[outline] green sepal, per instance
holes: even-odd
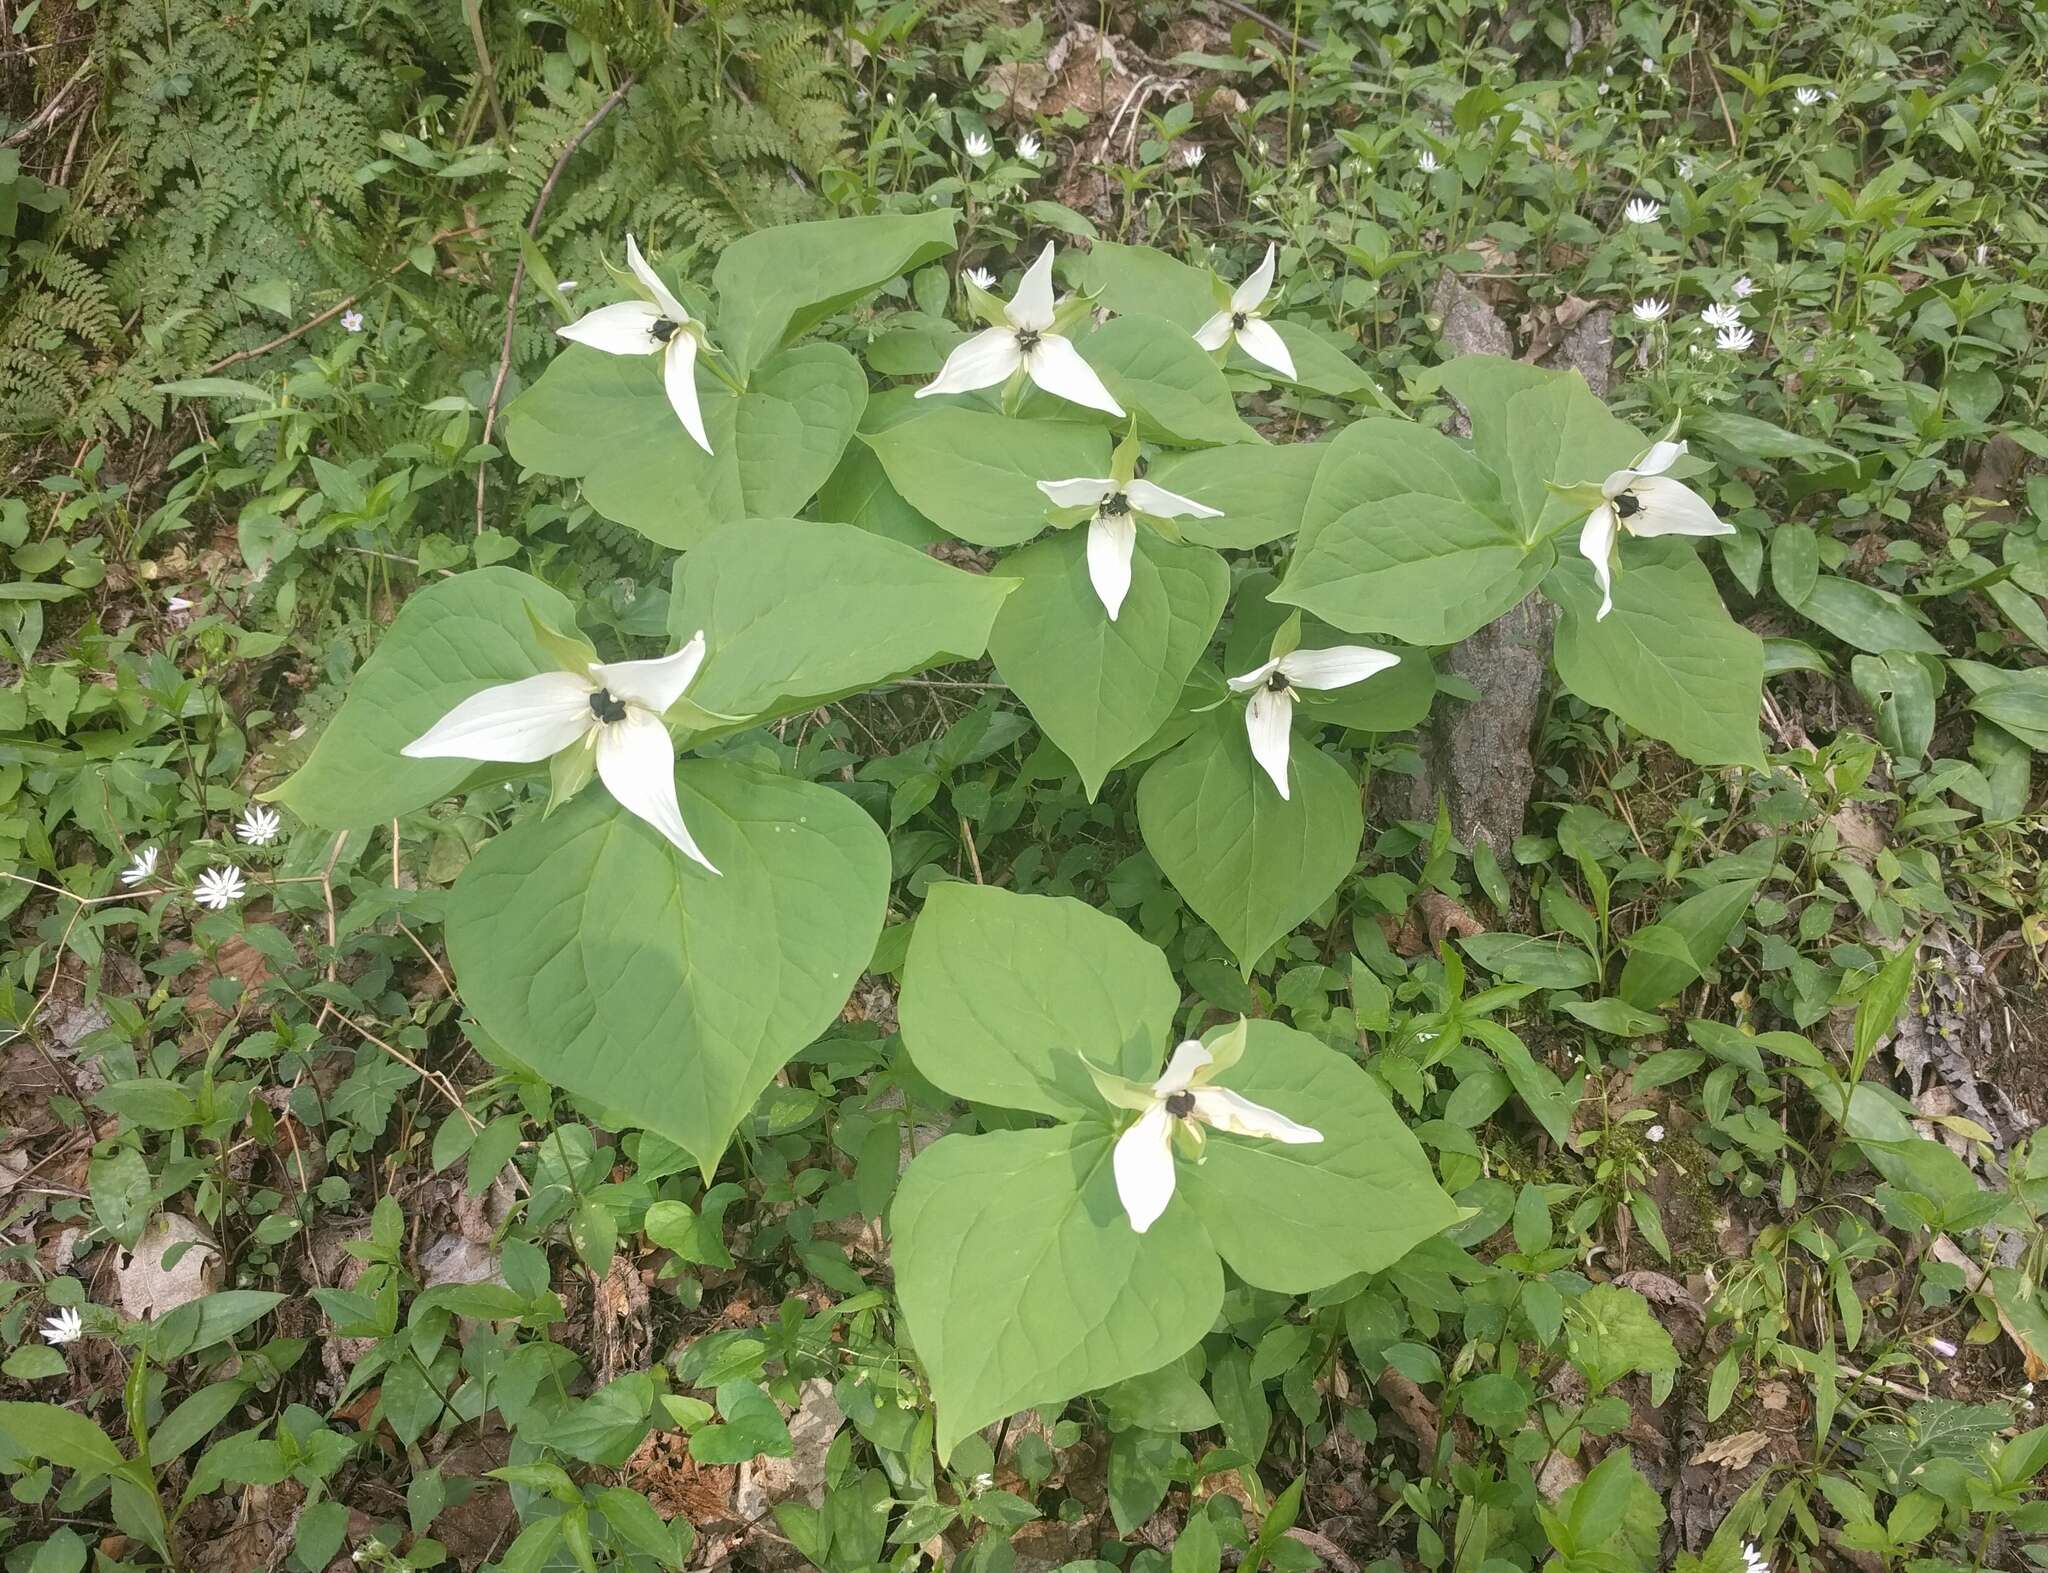
[[[1052,325],[1048,331],[1057,335],[1070,336],[1072,328],[1086,319],[1094,309],[1097,297],[1091,293],[1071,295],[1056,305]]]
[[[1201,1163],[1206,1155],[1207,1132],[1205,1127],[1192,1120],[1176,1119],[1171,1128],[1171,1138],[1174,1146],[1182,1156],[1195,1163]]]
[[[584,738],[551,756],[549,765],[551,791],[543,817],[553,813],[583,790],[595,774],[595,752],[589,733]]]
[[[1111,1106],[1141,1112],[1147,1110],[1157,1101],[1148,1086],[1103,1069],[1085,1056],[1080,1056],[1101,1097]]]
[[[1204,1045],[1211,1057],[1211,1064],[1205,1068],[1200,1080],[1205,1084],[1236,1065],[1245,1052],[1249,1030],[1247,1018],[1240,1016],[1234,1025],[1217,1034],[1213,1041]]]
[[[1120,491],[1127,489],[1136,474],[1141,452],[1137,422],[1134,417],[1127,433],[1112,454],[1111,476]]]
[[[1007,304],[988,291],[983,289],[963,274],[960,280],[971,314],[990,327],[1008,326]]]
[[[1220,312],[1230,312],[1233,308],[1234,290],[1230,284],[1212,271],[1210,277],[1212,296]],[[1223,347],[1223,352],[1227,353],[1230,344],[1226,343]]]
[[[1070,507],[1052,507],[1047,514],[1048,521],[1052,528],[1062,530],[1069,529],[1092,518],[1096,510],[1087,506],[1074,506]]]
[[[744,724],[752,720],[752,716],[730,715],[710,709],[684,695],[678,698],[663,715],[665,719],[694,731],[707,731],[721,727]]]
[[[1555,496],[1589,512],[1608,501],[1603,488],[1599,483],[1585,482],[1562,485],[1547,480],[1544,485]]]
[[[560,669],[580,677],[587,676],[590,670],[598,661],[597,651],[587,641],[561,633],[548,624],[530,604],[526,602],[525,609],[536,638],[542,647],[557,663]]]
[[[1275,631],[1269,649],[1269,659],[1278,659],[1292,653],[1299,647],[1301,635],[1301,612],[1297,609],[1288,616]]]

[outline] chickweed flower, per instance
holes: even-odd
[[[84,1335],[82,1316],[78,1309],[71,1307],[59,1308],[50,1318],[42,1323],[40,1331],[45,1342],[54,1346],[63,1346],[79,1341]]]
[[[1755,343],[1755,335],[1751,330],[1738,324],[1721,328],[1716,335],[1716,347],[1724,352],[1737,353],[1748,350]]]
[[[264,846],[275,840],[281,829],[281,818],[277,812],[267,807],[251,804],[235,825],[235,831],[241,841],[251,846]]]
[[[213,911],[222,911],[242,898],[247,890],[246,880],[240,869],[232,866],[222,866],[205,871],[195,885],[194,898],[201,906]]]
[[[978,160],[988,157],[993,151],[993,140],[984,132],[975,130],[967,132],[963,141],[963,148],[970,158]]]
[[[1631,314],[1637,321],[1647,324],[1653,324],[1663,320],[1670,312],[1670,304],[1662,299],[1647,298],[1638,301],[1631,307]]]
[[[1648,225],[1657,222],[1662,213],[1662,206],[1655,201],[1645,198],[1634,198],[1627,203],[1624,210],[1624,217],[1628,223],[1639,225]]]
[[[986,291],[993,288],[996,279],[990,269],[982,267],[967,269],[964,278],[977,288]]]
[[[1324,691],[1353,685],[1398,664],[1399,657],[1363,646],[1345,645],[1318,649],[1278,648],[1264,664],[1226,681],[1233,692],[1249,694],[1245,724],[1252,754],[1284,800],[1290,797],[1289,774],[1293,711],[1300,690]],[[1291,618],[1276,642],[1277,646],[1295,637],[1299,625]]]
[[[1119,1136],[1111,1162],[1119,1197],[1132,1228],[1142,1235],[1162,1215],[1176,1190],[1175,1147],[1178,1141],[1198,1162],[1206,1146],[1206,1127],[1235,1135],[1292,1144],[1320,1143],[1322,1133],[1227,1089],[1210,1085],[1211,1079],[1234,1065],[1243,1053],[1247,1035],[1243,1021],[1219,1039],[1214,1051],[1194,1040],[1178,1045],[1164,1073],[1148,1086],[1089,1067],[1104,1098],[1117,1106],[1138,1111],[1140,1117]]]
[[[1040,156],[1041,144],[1036,134],[1026,133],[1017,140],[1016,149],[1018,157],[1025,162],[1035,163]]]
[[[1419,155],[1417,161],[1417,168],[1426,175],[1438,172],[1442,167],[1441,163],[1433,151],[1425,148]]]
[[[1632,467],[1612,472],[1599,487],[1603,500],[1593,508],[1582,529],[1578,548],[1591,564],[1603,598],[1595,620],[1602,620],[1612,611],[1612,575],[1619,533],[1640,537],[1734,535],[1734,527],[1721,521],[1702,497],[1664,473],[1687,451],[1684,442],[1659,441]]]
[[[1745,1573],[1770,1573],[1770,1563],[1753,1542],[1745,1542],[1742,1548],[1742,1553],[1745,1566]]]
[[[1729,288],[1737,300],[1744,300],[1756,293],[1758,287],[1750,276],[1745,274],[1737,277]]]
[[[719,872],[692,837],[681,816],[675,784],[676,745],[661,717],[679,702],[705,660],[706,642],[701,630],[673,654],[662,658],[608,664],[596,662],[593,648],[545,628],[535,619],[537,632],[564,669],[489,687],[461,702],[426,733],[401,749],[406,756],[526,764],[554,760],[554,800],[564,800],[585,786],[593,769],[619,805],[654,828],[682,853],[715,875]]]
[[[158,847],[151,845],[141,849],[120,876],[121,885],[131,888],[145,882],[154,876],[161,852]]]
[[[1819,90],[1808,86],[1802,86],[1795,89],[1794,95],[1796,110],[1802,110],[1811,108],[1820,104],[1823,96]]]
[[[1736,305],[1716,303],[1701,310],[1701,319],[1708,327],[1718,330],[1739,327],[1741,322],[1739,309]]]
[[[1200,145],[1190,145],[1180,154],[1183,167],[1191,171],[1200,168],[1206,156],[1206,149]]]
[[[1291,381],[1296,380],[1296,369],[1286,344],[1258,309],[1272,290],[1276,269],[1276,248],[1271,242],[1262,264],[1228,295],[1222,308],[1197,330],[1194,337],[1203,348],[1214,353],[1234,341],[1251,357]],[[1218,295],[1224,294],[1219,283]]]
[[[1007,304],[980,290],[975,312],[992,325],[954,349],[936,377],[917,391],[915,397],[967,392],[1004,383],[1021,374],[1052,395],[1120,417],[1125,413],[1069,339],[1055,330],[1059,318],[1075,303],[1054,301],[1052,277],[1054,247],[1049,242],[1021,281],[1017,293]]]
[[[694,371],[698,350],[705,346],[704,332],[642,256],[632,235],[625,240],[629,268],[648,299],[624,301],[597,308],[556,332],[564,338],[611,355],[650,355],[660,359],[665,391],[671,407],[690,436],[707,454],[712,451],[702,418]]]

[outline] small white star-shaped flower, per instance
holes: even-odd
[[[123,886],[131,888],[144,882],[154,876],[160,856],[159,848],[151,844],[138,852],[129,866],[121,873],[120,880]]]
[[[1736,305],[1716,303],[1705,308],[1701,313],[1701,320],[1709,327],[1718,331],[1741,326],[1740,310]]]
[[[1764,1557],[1753,1542],[1745,1542],[1742,1551],[1745,1567],[1745,1573],[1770,1573],[1770,1565],[1768,1559]]]
[[[281,831],[281,818],[276,811],[264,806],[251,804],[237,822],[235,828],[238,838],[248,846],[265,846],[275,840]]]
[[[49,1345],[62,1346],[76,1342],[84,1336],[82,1316],[78,1309],[70,1307],[59,1309],[42,1324],[40,1331],[43,1338]]]
[[[984,267],[969,268],[965,274],[965,278],[976,287],[985,291],[993,288],[996,281],[992,271]]]
[[[1206,156],[1206,151],[1201,145],[1191,145],[1182,151],[1181,160],[1183,167],[1189,170],[1198,169],[1202,164]]]
[[[1426,175],[1436,173],[1442,168],[1442,164],[1434,153],[1428,149],[1424,149],[1417,158],[1417,168]]]
[[[201,875],[195,886],[194,899],[202,906],[213,911],[222,911],[243,897],[247,889],[246,881],[240,869],[232,865],[208,870]]]
[[[1653,224],[1658,221],[1662,213],[1662,206],[1655,201],[1645,198],[1633,198],[1625,206],[1624,217],[1630,224],[1643,225]]]
[[[978,160],[988,157],[993,151],[993,140],[982,131],[970,131],[964,136],[963,147],[969,157]]]
[[[1631,314],[1637,321],[1647,324],[1653,324],[1662,320],[1669,314],[1670,304],[1662,299],[1644,299],[1636,302],[1631,309]]]
[[[1802,86],[1795,89],[1794,97],[1796,107],[1802,110],[1814,107],[1822,102],[1822,93],[1813,87]]]
[[[1724,352],[1737,353],[1748,350],[1755,343],[1755,336],[1751,329],[1737,325],[1720,329],[1716,335],[1716,347]]]
[[[1017,140],[1016,149],[1018,157],[1024,161],[1034,163],[1038,160],[1041,150],[1040,139],[1034,134],[1026,133]]]
[[[1737,277],[1730,287],[1731,293],[1739,300],[1747,299],[1757,292],[1758,287],[1750,276],[1745,274]]]

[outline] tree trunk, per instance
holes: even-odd
[[[1556,619],[1555,608],[1539,594],[1531,597],[1451,649],[1439,665],[1473,685],[1477,699],[1439,704],[1422,729],[1418,740],[1423,769],[1417,776],[1389,780],[1391,805],[1400,818],[1434,819],[1439,799],[1447,803],[1454,834],[1469,847],[1485,841],[1504,865],[1522,826],[1534,782],[1533,735],[1542,709]],[[1513,337],[1491,306],[1448,271],[1440,276],[1433,302],[1447,356],[1472,353],[1513,355]],[[1612,316],[1605,308],[1585,311],[1572,319],[1545,363],[1578,370],[1596,394],[1604,398],[1608,390]],[[1460,414],[1453,423],[1457,435],[1469,435],[1469,422]]]

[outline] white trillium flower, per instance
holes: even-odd
[[[706,658],[705,636],[701,630],[675,653],[656,659],[607,664],[590,661],[582,671],[553,671],[489,688],[465,700],[401,752],[411,758],[457,758],[483,762],[533,764],[578,747],[592,751],[597,775],[619,805],[657,830],[681,852],[715,875],[719,872],[697,844],[681,818],[675,783],[676,746],[661,717],[681,698]]]
[[[993,142],[986,133],[979,131],[968,131],[964,137],[963,146],[969,157],[978,160],[988,157],[993,152]]]
[[[213,911],[222,911],[243,897],[248,889],[241,869],[231,866],[206,870],[197,881],[194,890],[194,898],[201,906]]]
[[[1644,299],[1636,302],[1631,309],[1631,314],[1637,321],[1647,324],[1653,324],[1663,320],[1669,314],[1670,304],[1662,299]]]
[[[1656,223],[1662,214],[1661,204],[1646,198],[1634,198],[1629,200],[1624,209],[1624,217],[1630,224],[1645,225]]]
[[[49,1318],[42,1323],[40,1331],[45,1342],[54,1346],[63,1346],[79,1341],[84,1335],[83,1321],[80,1311],[72,1306],[59,1309]]]
[[[1006,382],[1020,371],[1046,393],[1120,417],[1125,413],[1068,338],[1054,331],[1056,312],[1052,278],[1054,246],[1048,243],[1009,303],[992,302],[1003,319],[955,348],[935,378],[917,391],[915,397],[970,392]]]
[[[281,819],[276,810],[253,804],[248,807],[235,826],[237,837],[247,845],[264,846],[276,839],[281,829]]]
[[[1736,529],[1717,518],[1711,507],[1692,490],[1664,474],[1687,450],[1684,442],[1659,441],[1632,467],[1612,472],[1600,486],[1604,500],[1589,513],[1581,532],[1579,549],[1592,565],[1603,598],[1595,620],[1603,620],[1612,610],[1612,571],[1619,532],[1643,538],[1677,535],[1698,537],[1733,535]]]
[[[1113,1171],[1119,1197],[1133,1230],[1142,1234],[1162,1215],[1174,1194],[1176,1177],[1174,1142],[1177,1128],[1188,1133],[1185,1139],[1200,1144],[1204,1126],[1236,1135],[1295,1144],[1320,1143],[1322,1133],[1227,1089],[1208,1085],[1211,1078],[1229,1067],[1242,1051],[1243,1024],[1220,1045],[1216,1055],[1198,1041],[1184,1041],[1175,1050],[1164,1073],[1149,1088],[1096,1074],[1097,1083],[1114,1102],[1141,1110],[1139,1118],[1118,1137],[1113,1156]]]
[[[1026,162],[1036,163],[1041,151],[1041,142],[1035,134],[1026,133],[1017,140],[1016,149],[1019,158]]]
[[[1221,511],[1167,490],[1145,479],[1079,478],[1036,483],[1043,494],[1058,508],[1091,508],[1086,551],[1090,580],[1112,623],[1116,620],[1131,583],[1138,514],[1164,519],[1222,517]]]
[[[1718,331],[1741,326],[1740,308],[1736,305],[1716,303],[1701,310],[1701,320],[1708,326]]]
[[[1755,293],[1758,287],[1750,276],[1745,274],[1737,277],[1730,287],[1731,293],[1739,300],[1747,299]]]
[[[651,355],[660,357],[665,393],[684,429],[708,455],[712,450],[703,421],[695,380],[695,363],[704,332],[642,256],[632,235],[626,237],[628,266],[650,299],[622,301],[596,309],[557,331],[561,337],[612,355]]]
[[[1399,663],[1399,657],[1363,646],[1346,645],[1317,649],[1297,649],[1271,659],[1251,671],[1227,680],[1231,691],[1251,694],[1245,715],[1250,749],[1284,800],[1291,796],[1288,778],[1293,711],[1298,689],[1329,690],[1356,684]]]
[[[1417,168],[1426,175],[1433,174],[1439,171],[1443,166],[1432,150],[1424,149],[1419,155],[1417,161]]]
[[[151,845],[142,849],[120,876],[121,885],[131,888],[144,882],[154,876],[161,852],[158,847]]]
[[[1755,343],[1755,335],[1751,330],[1739,324],[1721,328],[1716,334],[1716,347],[1724,352],[1737,353],[1748,350]]]
[[[1263,263],[1231,292],[1228,306],[1214,315],[1197,330],[1194,336],[1203,349],[1213,352],[1225,348],[1233,339],[1247,355],[1293,382],[1298,378],[1288,347],[1271,324],[1257,311],[1271,292],[1276,272],[1276,247],[1270,243]]]

